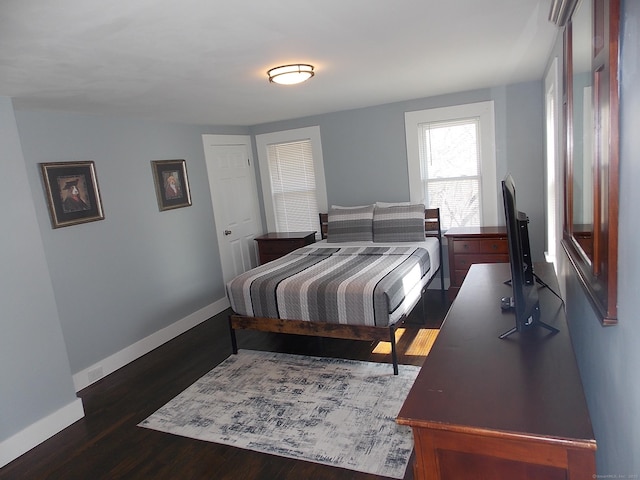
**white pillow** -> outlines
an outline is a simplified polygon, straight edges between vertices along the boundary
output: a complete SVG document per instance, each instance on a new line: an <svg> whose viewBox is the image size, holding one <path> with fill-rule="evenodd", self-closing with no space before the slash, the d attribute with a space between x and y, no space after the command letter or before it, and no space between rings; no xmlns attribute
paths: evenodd
<svg viewBox="0 0 640 480"><path fill-rule="evenodd" d="M331 209L344 209L342 210L356 209L367 208L371 206L371 205L351 206L345 206L335 205L331 205Z"/></svg>
<svg viewBox="0 0 640 480"><path fill-rule="evenodd" d="M390 203L384 202L376 202L376 207L384 208L398 206L406 206L411 204L411 202L394 202Z"/></svg>

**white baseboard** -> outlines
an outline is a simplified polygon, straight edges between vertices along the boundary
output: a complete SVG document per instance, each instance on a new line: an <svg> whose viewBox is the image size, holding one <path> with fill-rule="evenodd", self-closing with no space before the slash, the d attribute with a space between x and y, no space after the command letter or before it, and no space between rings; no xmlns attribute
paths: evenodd
<svg viewBox="0 0 640 480"><path fill-rule="evenodd" d="M225 297L150 335L112 355L73 375L73 381L76 392L81 390L107 375L115 371L169 341L224 310L230 306L228 299Z"/></svg>
<svg viewBox="0 0 640 480"><path fill-rule="evenodd" d="M51 437L78 420L84 417L84 411L81 398L77 399L58 410L30 425L24 429L0 443L0 468L12 461Z"/></svg>

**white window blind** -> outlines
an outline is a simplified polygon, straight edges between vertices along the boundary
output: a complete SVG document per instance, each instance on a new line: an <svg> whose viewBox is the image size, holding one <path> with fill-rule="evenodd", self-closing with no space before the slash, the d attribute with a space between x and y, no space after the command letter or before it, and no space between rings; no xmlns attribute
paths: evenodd
<svg viewBox="0 0 640 480"><path fill-rule="evenodd" d="M318 208L316 192L316 182L311 140L301 140L300 141L272 144L268 145L268 163L271 182L271 190L277 231L309 231L318 230Z"/></svg>
<svg viewBox="0 0 640 480"><path fill-rule="evenodd" d="M418 124L418 133L420 165L423 194L423 200L431 208L440 208L443 229L462 226L480 226L482 222L482 175L479 136L479 118L467 118L453 121L431 122Z"/></svg>

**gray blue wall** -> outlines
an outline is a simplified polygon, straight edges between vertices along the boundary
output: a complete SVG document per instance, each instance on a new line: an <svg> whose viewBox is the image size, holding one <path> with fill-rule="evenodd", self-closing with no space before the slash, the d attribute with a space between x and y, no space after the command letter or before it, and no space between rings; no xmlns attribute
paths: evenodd
<svg viewBox="0 0 640 480"><path fill-rule="evenodd" d="M637 224L638 216L637 209L640 204L640 190L637 185L640 180L640 59L640 2L633 0L622 1L622 23L620 95L621 94L619 251L618 276L618 326L602 327L594 314L574 272L566 259L562 270L566 288L566 305L572 339L580 370L598 446L597 457L598 474L617 478L638 478L640 471L640 387L638 370L640 363L640 297L637 292L640 285L640 253Z"/></svg>
<svg viewBox="0 0 640 480"><path fill-rule="evenodd" d="M530 232L534 259L542 261L544 246L544 199L540 192L544 190L543 95L541 81L409 101L255 126L251 134L260 134L315 125L320 125L328 199L329 204L356 205L378 201L405 201L409 199L409 185L404 116L404 112L490 100L494 101L496 123L497 183L509 170L517 181L518 207L527 213L531 220ZM496 199L502 219L502 197Z"/></svg>
<svg viewBox="0 0 640 480"><path fill-rule="evenodd" d="M67 114L23 111L16 114L26 166L55 295L72 371L76 373L194 312L224 297L218 246L201 136L213 130L209 127L166 124L128 119ZM105 220L52 230L43 190L38 162L94 160L105 216ZM192 195L193 206L161 212L158 208L150 161L185 158Z"/></svg>
<svg viewBox="0 0 640 480"><path fill-rule="evenodd" d="M20 431L57 411L78 401L74 391L65 342L58 317L54 292L27 175L11 100L0 96L0 138L3 185L0 189L0 222L2 226L0 237L2 273L0 282L0 466L7 452L3 450L2 442Z"/></svg>

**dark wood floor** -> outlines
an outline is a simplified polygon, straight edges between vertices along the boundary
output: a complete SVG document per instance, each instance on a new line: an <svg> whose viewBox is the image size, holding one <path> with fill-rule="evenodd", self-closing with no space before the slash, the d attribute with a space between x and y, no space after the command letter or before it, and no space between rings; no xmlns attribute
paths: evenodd
<svg viewBox="0 0 640 480"><path fill-rule="evenodd" d="M278 457L222 445L185 438L135 426L154 412L231 354L227 323L227 312L223 312L78 393L83 401L85 417L0 470L0 479L62 479L66 480L127 479L293 479L339 480L348 479L376 479L380 477L322 465ZM390 354L374 353L374 342L369 342L301 337L240 330L238 334L239 348L389 362ZM410 316L407 329L398 344L400 363L421 365L426 356L408 350L411 340L417 338L419 315L415 313ZM427 292L428 313L425 327L434 329L440 326L449 305L441 305L438 292ZM404 479L414 479L410 466Z"/></svg>

